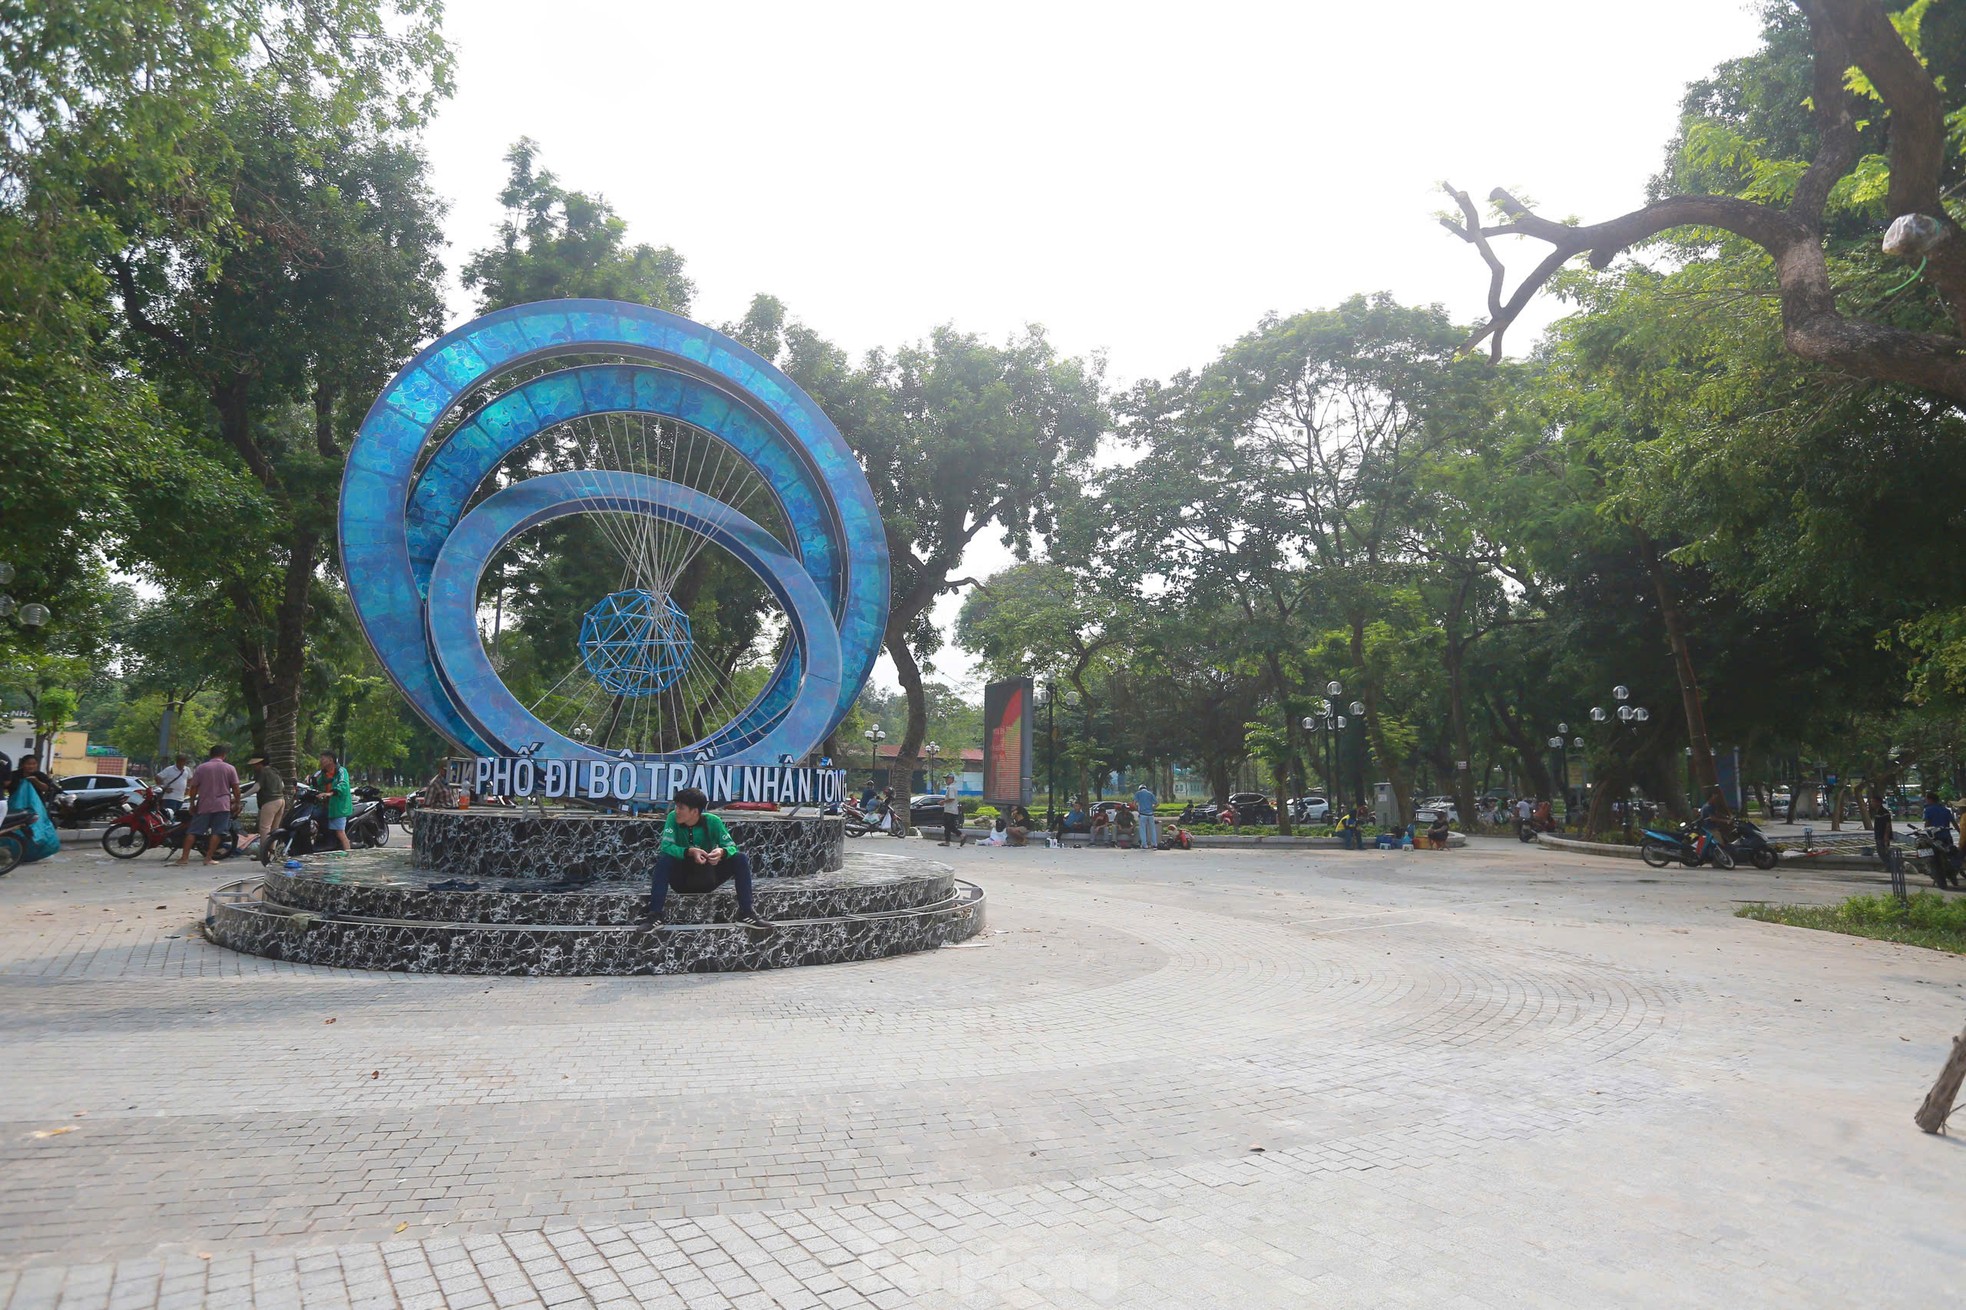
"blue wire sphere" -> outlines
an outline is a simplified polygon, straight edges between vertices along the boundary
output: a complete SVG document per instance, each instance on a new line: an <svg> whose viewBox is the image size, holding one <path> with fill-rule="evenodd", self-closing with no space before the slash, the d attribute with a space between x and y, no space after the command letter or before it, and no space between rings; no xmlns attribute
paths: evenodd
<svg viewBox="0 0 1966 1310"><path fill-rule="evenodd" d="M612 593L584 614L578 643L585 666L605 690L624 697L646 697L667 690L679 680L687 667L693 643L689 618L670 598L647 590L637 589Z"/></svg>

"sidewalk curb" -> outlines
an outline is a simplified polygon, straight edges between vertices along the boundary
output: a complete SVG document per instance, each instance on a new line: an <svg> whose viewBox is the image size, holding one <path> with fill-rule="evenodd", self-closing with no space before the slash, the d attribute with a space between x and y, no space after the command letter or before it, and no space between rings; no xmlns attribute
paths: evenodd
<svg viewBox="0 0 1966 1310"><path fill-rule="evenodd" d="M1784 850L1777 868L1800 868L1810 867L1848 871L1852 870L1884 873L1883 867L1875 858L1827 853L1811 855ZM1548 848L1603 857L1641 859L1639 847L1553 837L1549 834L1538 834L1537 845Z"/></svg>

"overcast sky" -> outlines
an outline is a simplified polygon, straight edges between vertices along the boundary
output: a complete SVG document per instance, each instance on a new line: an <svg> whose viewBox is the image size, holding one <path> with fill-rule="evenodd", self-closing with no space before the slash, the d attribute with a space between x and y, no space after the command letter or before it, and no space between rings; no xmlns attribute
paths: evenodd
<svg viewBox="0 0 1966 1310"><path fill-rule="evenodd" d="M602 193L628 222L631 240L675 246L698 287L694 316L712 323L737 317L756 291L779 295L796 317L853 351L919 338L940 322L997 338L1036 322L1067 352L1104 352L1115 383L1201 365L1271 310L1286 314L1377 289L1477 318L1486 286L1476 254L1436 225L1443 178L1479 196L1502 184L1559 217L1605 218L1636 205L1673 129L1684 83L1755 47L1756 21L1736 0L1656 0L1642 8L1551 0L1365 6L1330 2L1162 4L651 4L596 0L458 0L445 19L458 56L457 93L427 137L438 188L448 199L452 267L494 235L505 148L527 134L566 186ZM964 681L970 662L951 651L937 673ZM978 571L1001 561L995 548L968 561ZM458 322L473 308L460 289L452 300Z"/></svg>

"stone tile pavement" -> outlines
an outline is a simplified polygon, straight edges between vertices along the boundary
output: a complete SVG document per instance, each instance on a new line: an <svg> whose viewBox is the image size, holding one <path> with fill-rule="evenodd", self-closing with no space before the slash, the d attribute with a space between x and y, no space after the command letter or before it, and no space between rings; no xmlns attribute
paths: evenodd
<svg viewBox="0 0 1966 1310"><path fill-rule="evenodd" d="M938 851L991 890L991 930L976 942L919 957L767 974L607 980L437 979L319 970L230 955L193 931L212 877L75 850L0 880L0 1304L13 1307L670 1305L688 1307L1927 1304L1958 1287L1966 1259L1966 1145L1917 1133L1908 1119L1966 1013L1966 959L1732 919L1740 899L1830 900L1860 887L1854 875L1664 872L1499 842L1452 853Z"/></svg>

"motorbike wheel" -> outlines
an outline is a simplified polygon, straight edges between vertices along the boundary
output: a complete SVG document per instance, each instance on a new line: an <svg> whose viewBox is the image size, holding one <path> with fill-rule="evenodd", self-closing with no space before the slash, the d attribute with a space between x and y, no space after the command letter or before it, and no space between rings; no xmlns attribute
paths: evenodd
<svg viewBox="0 0 1966 1310"><path fill-rule="evenodd" d="M1723 848L1716 846L1714 853L1714 861L1717 868L1724 870L1732 870L1735 866L1735 861L1731 853Z"/></svg>
<svg viewBox="0 0 1966 1310"><path fill-rule="evenodd" d="M24 853L22 843L12 834L0 837L0 876L4 876L12 871L21 861Z"/></svg>
<svg viewBox="0 0 1966 1310"><path fill-rule="evenodd" d="M261 844L260 853L260 860L263 866L276 861L284 862L289 844L289 835L282 830L268 836Z"/></svg>
<svg viewBox="0 0 1966 1310"><path fill-rule="evenodd" d="M388 845L391 838L391 825L385 820L377 825L373 844L379 847Z"/></svg>
<svg viewBox="0 0 1966 1310"><path fill-rule="evenodd" d="M131 859L141 855L151 846L146 834L133 824L114 824L106 829L101 839L101 844L106 853L113 857L121 859Z"/></svg>
<svg viewBox="0 0 1966 1310"><path fill-rule="evenodd" d="M1645 864L1653 868L1664 868L1674 860L1674 853L1671 848L1660 842L1648 840L1641 844L1640 855Z"/></svg>
<svg viewBox="0 0 1966 1310"><path fill-rule="evenodd" d="M1536 841L1537 835L1534 829L1529 824L1521 824L1518 828L1518 839L1525 844L1531 844Z"/></svg>
<svg viewBox="0 0 1966 1310"><path fill-rule="evenodd" d="M1772 848L1762 847L1755 850L1751 858L1755 869L1766 871L1774 869L1778 862L1778 853Z"/></svg>

